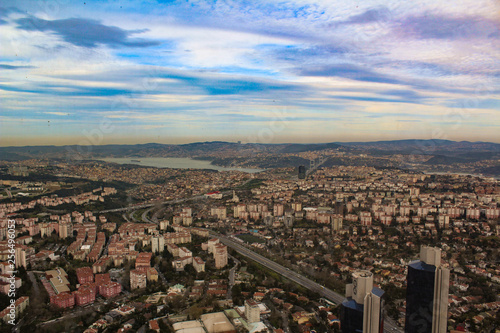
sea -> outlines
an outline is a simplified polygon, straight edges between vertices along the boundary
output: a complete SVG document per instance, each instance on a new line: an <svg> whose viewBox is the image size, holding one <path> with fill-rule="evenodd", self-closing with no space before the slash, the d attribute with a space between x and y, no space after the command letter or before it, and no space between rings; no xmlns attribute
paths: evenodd
<svg viewBox="0 0 500 333"><path fill-rule="evenodd" d="M207 169L221 171L239 171L249 173L255 173L264 171L264 169L243 168L231 167L225 167L212 165L210 161L204 160L196 160L188 158L175 158L150 157L146 158L109 158L99 159L103 161L120 164L128 164L161 168L190 169Z"/></svg>

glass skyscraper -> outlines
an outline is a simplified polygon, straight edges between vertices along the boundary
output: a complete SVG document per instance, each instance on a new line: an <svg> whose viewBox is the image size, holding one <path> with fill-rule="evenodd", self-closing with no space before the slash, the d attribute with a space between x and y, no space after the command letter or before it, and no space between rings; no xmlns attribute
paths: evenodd
<svg viewBox="0 0 500 333"><path fill-rule="evenodd" d="M448 294L449 286L449 270L441 266L441 251L439 248L427 247L421 247L420 260L409 263L407 279L406 314L405 333L445 333L447 326Z"/></svg>

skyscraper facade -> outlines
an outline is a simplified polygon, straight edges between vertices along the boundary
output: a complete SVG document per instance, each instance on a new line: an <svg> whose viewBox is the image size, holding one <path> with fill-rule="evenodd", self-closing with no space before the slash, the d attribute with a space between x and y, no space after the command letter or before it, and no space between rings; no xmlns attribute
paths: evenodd
<svg viewBox="0 0 500 333"><path fill-rule="evenodd" d="M353 283L346 285L346 299L342 302L340 312L341 327L342 333L379 333L383 332L383 310L384 303L383 299L384 291L373 286L373 274L368 271L364 271L360 270L353 273Z"/></svg>
<svg viewBox="0 0 500 333"><path fill-rule="evenodd" d="M447 326L448 299L450 270L441 265L441 249L433 247L422 246L420 253L420 260L411 262L408 267L407 283L406 312L405 332L410 333L442 333L446 332Z"/></svg>

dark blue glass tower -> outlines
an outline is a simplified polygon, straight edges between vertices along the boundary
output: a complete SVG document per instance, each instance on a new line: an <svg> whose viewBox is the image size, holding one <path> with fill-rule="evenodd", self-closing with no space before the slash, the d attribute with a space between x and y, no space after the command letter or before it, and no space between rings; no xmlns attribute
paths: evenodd
<svg viewBox="0 0 500 333"><path fill-rule="evenodd" d="M446 332L449 278L449 270L441 266L441 250L436 248L426 247L422 247L420 256L421 260L411 262L408 267L407 282L406 310L405 333L437 333Z"/></svg>
<svg viewBox="0 0 500 333"><path fill-rule="evenodd" d="M346 298L342 303L340 309L340 313L341 329L342 333L363 333L363 310L364 306L355 302L352 298Z"/></svg>

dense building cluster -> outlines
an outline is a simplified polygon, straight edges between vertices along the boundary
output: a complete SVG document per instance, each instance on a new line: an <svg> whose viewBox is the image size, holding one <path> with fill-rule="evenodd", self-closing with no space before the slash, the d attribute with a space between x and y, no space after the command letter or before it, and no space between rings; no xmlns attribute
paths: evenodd
<svg viewBox="0 0 500 333"><path fill-rule="evenodd" d="M0 292L8 293L10 286L7 274L12 270L9 265L8 220L15 219L15 267L37 271L36 279L48 295L49 303L60 309L77 309L84 306L95 306L111 298L127 304L109 312L89 329L120 323L122 331L134 325L119 318L128 318L141 307L131 301L147 295L149 301L171 311L169 316L156 318L147 324L151 327L158 327L164 320L175 331L223 332L210 326L215 322L228 331L280 332L276 325L278 312L291 317L285 327L310 331L324 324L329 331L340 325L344 332L360 330L374 332L382 326L386 317L409 332L419 331L411 325L421 321L415 313L430 310L432 320L425 325L435 326L437 330L490 327L500 302L486 292L490 289L498 292L500 284L500 267L497 262L500 209L500 187L497 180L460 175L429 175L392 169L343 166L318 169L304 177L299 177L290 169L278 169L250 177L242 172L219 172L146 168L126 168L102 164L67 165L64 172L140 184L126 193L140 198L142 202L159 199L157 206L130 206L129 210L88 210L90 204L123 198L122 190L104 186L69 197L41 194L35 199L0 204ZM250 274L222 239L220 233L233 241L323 285L346 295L345 302L336 304L291 290L284 291L269 271L254 269ZM200 314L186 319L182 314L199 308ZM14 288L21 291L25 282L17 277ZM71 204L72 211L59 210L66 204ZM214 304L225 311L213 312ZM162 200L177 200L162 206ZM275 325L268 323L271 316Z"/></svg>

